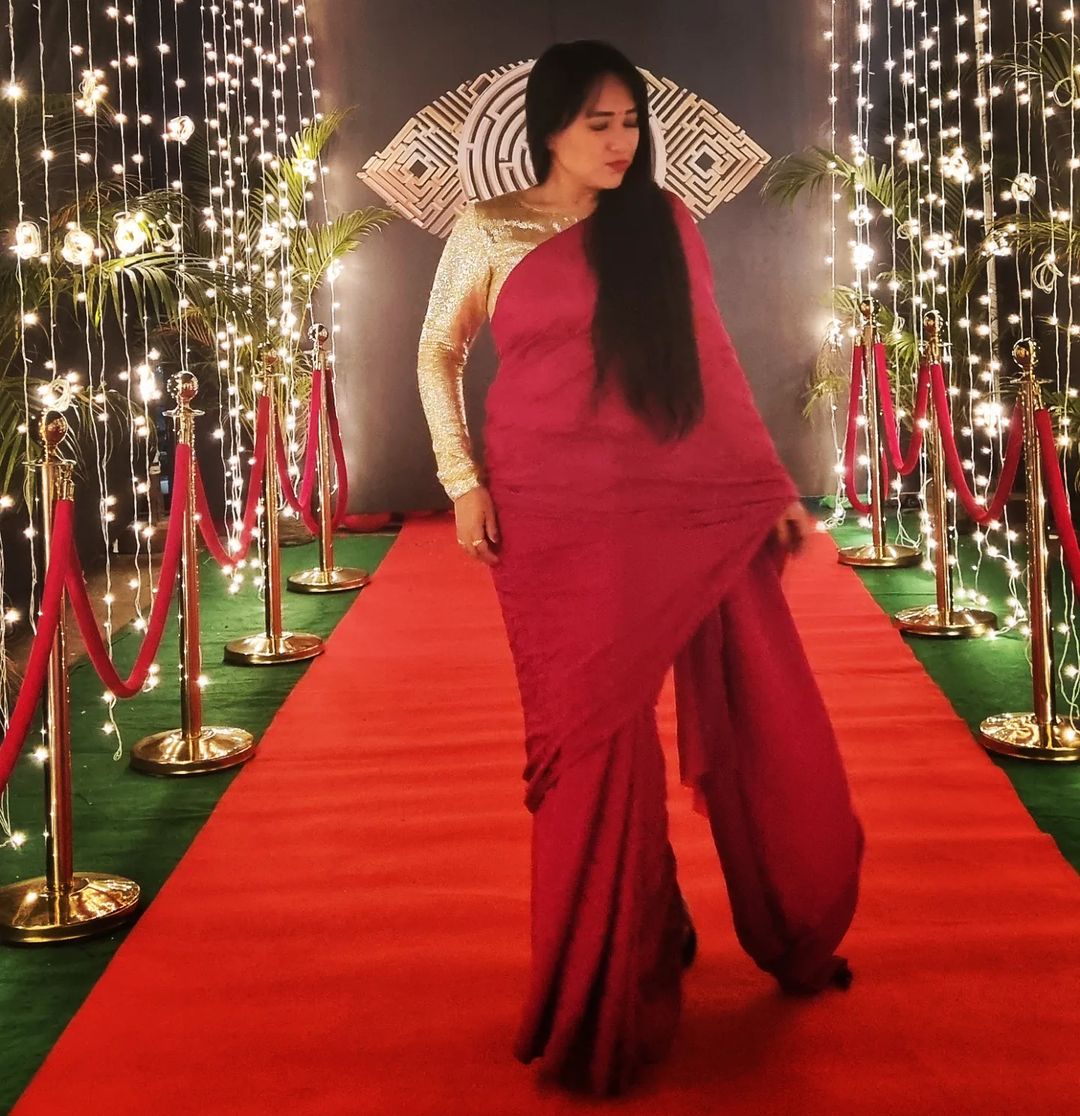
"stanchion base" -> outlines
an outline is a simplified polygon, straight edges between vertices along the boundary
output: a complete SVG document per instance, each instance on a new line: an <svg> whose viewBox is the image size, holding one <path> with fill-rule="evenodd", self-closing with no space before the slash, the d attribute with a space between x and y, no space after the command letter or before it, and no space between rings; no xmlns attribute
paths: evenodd
<svg viewBox="0 0 1080 1116"><path fill-rule="evenodd" d="M936 604L906 609L895 615L894 622L900 631L910 635L929 638L953 639L978 638L997 628L997 616L991 612L973 609L954 608L951 612L943 614Z"/></svg>
<svg viewBox="0 0 1080 1116"><path fill-rule="evenodd" d="M166 777L202 774L223 770L242 764L254 755L255 745L253 736L243 729L207 726L196 736L186 736L182 730L172 730L151 735L137 742L133 749L130 762L131 769L144 774Z"/></svg>
<svg viewBox="0 0 1080 1116"><path fill-rule="evenodd" d="M312 594L341 592L365 587L371 580L370 574L362 569L354 568L333 567L326 571L320 568L308 569L292 575L287 579L287 588L295 592Z"/></svg>
<svg viewBox="0 0 1080 1116"><path fill-rule="evenodd" d="M323 652L324 644L322 638L313 634L284 632L279 638L272 638L262 634L230 642L225 648L224 661L229 664L254 666L292 663L312 659Z"/></svg>
<svg viewBox="0 0 1080 1116"><path fill-rule="evenodd" d="M76 940L108 932L133 918L141 896L139 885L127 879L98 873L77 873L73 878L71 892L61 897L50 896L46 890L46 878L40 877L0 888L0 941L19 944L40 944Z"/></svg>
<svg viewBox="0 0 1080 1116"><path fill-rule="evenodd" d="M1044 762L1080 762L1080 734L1070 722L1059 719L1051 726L1041 731L1033 713L1007 713L988 718L980 725L980 743L989 751L1002 755Z"/></svg>
<svg viewBox="0 0 1080 1116"><path fill-rule="evenodd" d="M860 568L902 568L916 565L922 562L922 553L914 548L902 545L886 544L879 548L872 544L843 548L838 553L839 564Z"/></svg>

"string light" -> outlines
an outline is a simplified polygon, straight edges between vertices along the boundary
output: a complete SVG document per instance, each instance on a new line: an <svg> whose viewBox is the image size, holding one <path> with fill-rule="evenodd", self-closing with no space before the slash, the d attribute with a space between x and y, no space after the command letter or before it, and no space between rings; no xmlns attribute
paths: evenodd
<svg viewBox="0 0 1080 1116"><path fill-rule="evenodd" d="M852 297L887 290L893 303L886 336L895 353L912 352L919 342L923 311L935 307L943 316L944 362L967 473L984 507L1000 473L1013 400L1002 398L1003 348L1022 335L1037 334L1042 342L1042 373L1056 380L1053 402L1063 469L1073 474L1078 391L1072 375L1073 347L1080 338L1075 295L1080 283L1075 250L1076 176L1080 168L1076 114L1080 111L1080 48L1073 5L1022 0L993 10L987 0L854 0L849 9L850 40L837 42L837 3L830 4L829 53L833 172L837 171L835 132L838 72L851 71L851 130L847 194L834 190L831 201L831 249L826 257L836 293L836 206L845 200ZM1023 571L1013 552L1017 537L1006 508L1001 521L973 534L978 556L958 569L958 599L986 599L977 587L984 559L999 563L1010 584L1008 630L1025 631ZM1075 590L1061 565L1066 614L1061 662L1080 655ZM1062 664L1060 677L1075 710L1080 692L1077 670ZM933 547L924 491L921 495L920 530ZM877 184L887 181L888 192L876 197ZM902 388L906 370L897 368Z"/></svg>

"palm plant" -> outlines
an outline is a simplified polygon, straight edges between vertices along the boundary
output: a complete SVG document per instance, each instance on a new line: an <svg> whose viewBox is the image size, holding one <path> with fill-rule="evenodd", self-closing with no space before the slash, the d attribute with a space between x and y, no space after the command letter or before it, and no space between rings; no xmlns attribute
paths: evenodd
<svg viewBox="0 0 1080 1116"><path fill-rule="evenodd" d="M203 378L218 378L218 335L223 316L235 324L232 365L240 374L243 401L252 402L260 352L269 347L278 351L293 369L308 367L304 347L307 329L322 286L344 259L368 237L397 218L393 211L372 207L354 210L320 221L310 217L313 179L328 144L347 114L333 111L307 125L291 139L291 157L253 163L250 173L251 191L238 239L257 248L250 253L250 266L243 270L232 268L220 258L215 282L219 295L227 290L230 304L224 316L222 303L192 300L184 310L164 320L157 336L172 349L185 334L189 365L200 368ZM201 222L193 234L199 255L214 258L214 229Z"/></svg>
<svg viewBox="0 0 1080 1116"><path fill-rule="evenodd" d="M271 221L283 231L276 259L259 266L263 279L223 266L199 201L211 196L205 166L185 183L185 190L140 190L132 180L113 179L91 191L85 188L90 174L76 159L93 123L72 109L72 97L48 95L22 107L11 101L0 105L0 229L11 244L17 223L30 220L46 169L39 150L49 146L50 207L38 204L37 226L43 253L26 258L7 253L0 264L0 491L8 487L26 453L26 436L20 422L41 410L49 380L27 372L42 349L43 331L102 331L113 321L127 335L171 346L178 362L198 362L205 379L218 379L217 334L222 320L232 323L247 369L253 368L256 351L267 342L285 350L290 360L299 362L299 341L314 298L330 268L395 216L384 209L359 209L321 223L307 217L311 172L344 116L331 112L303 129L292 141L292 158L263 165L253 159L250 178L255 184L243 235L258 240L262 227ZM73 261L55 250L74 228L88 234L86 253ZM104 405L123 414L129 401L121 392L106 390ZM89 420L90 400L78 393L73 402ZM33 132L19 118L43 119L45 125ZM276 271L286 275L285 282L269 282Z"/></svg>
<svg viewBox="0 0 1080 1116"><path fill-rule="evenodd" d="M895 245L895 265L874 275L879 286L884 285L896 296L893 306L883 304L879 318L889 358L894 391L902 408L910 408L914 377L920 363L918 335L895 307L911 304L913 297L922 297L925 309L955 309L937 289L941 282L930 279L922 262L923 253L935 250L924 229L914 230L919 223L919 189L917 181L869 155L854 163L818 146L775 160L762 191L765 198L791 207L802 197L812 198L824 191L840 195L840 204L852 212L865 213L870 223L887 222L889 238ZM836 360L839 332L834 328L824 342L822 358L818 360L807 388L805 413L809 415L820 401L833 401L846 390L850 377ZM861 294L855 287L840 284L829 293L829 301L839 326L856 322ZM948 184L945 213L955 212L961 198L960 186ZM959 241L961 230L935 228L937 244ZM967 273L955 287L955 304L963 304ZM880 209L876 216L868 213L867 202L875 202Z"/></svg>

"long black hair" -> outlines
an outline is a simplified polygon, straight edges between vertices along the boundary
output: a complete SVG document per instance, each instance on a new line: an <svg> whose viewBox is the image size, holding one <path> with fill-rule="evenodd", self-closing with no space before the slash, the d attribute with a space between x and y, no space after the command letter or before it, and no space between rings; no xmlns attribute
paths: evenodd
<svg viewBox="0 0 1080 1116"><path fill-rule="evenodd" d="M598 389L613 378L628 404L662 439L680 438L694 427L705 409L698 353L694 332L687 265L672 207L654 178L647 89L641 73L620 51L603 42L580 41L552 46L535 63L526 88L527 140L538 183L544 183L553 168L548 141L577 118L605 76L614 76L628 87L636 106L640 137L634 160L618 188L601 191L595 213L586 226L586 254L598 281L598 296L592 327Z"/></svg>

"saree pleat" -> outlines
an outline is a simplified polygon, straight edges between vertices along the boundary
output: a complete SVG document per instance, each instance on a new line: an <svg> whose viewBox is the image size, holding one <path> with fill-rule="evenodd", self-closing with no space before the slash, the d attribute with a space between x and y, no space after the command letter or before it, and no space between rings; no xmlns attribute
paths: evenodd
<svg viewBox="0 0 1080 1116"><path fill-rule="evenodd" d="M603 747L594 749L544 801L534 818L533 943L534 966L532 987L515 1052L525 1062L544 1055L545 1075L569 1086L605 1094L627 1088L638 1065L664 1055L674 1030L680 1003L678 948L681 906L667 831L663 760L652 708L642 710Z"/></svg>

